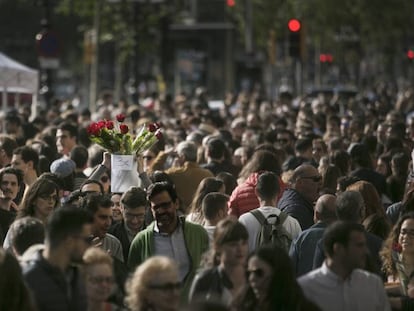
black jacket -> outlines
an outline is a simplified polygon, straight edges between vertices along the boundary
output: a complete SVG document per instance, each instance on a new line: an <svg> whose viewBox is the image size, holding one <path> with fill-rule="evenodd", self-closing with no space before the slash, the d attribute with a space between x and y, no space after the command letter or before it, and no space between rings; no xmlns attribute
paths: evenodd
<svg viewBox="0 0 414 311"><path fill-rule="evenodd" d="M23 272L25 281L32 292L35 300L38 311L87 311L87 303L85 287L77 267L71 266L65 274L58 268L52 265L44 259L40 250L35 259L27 264Z"/></svg>

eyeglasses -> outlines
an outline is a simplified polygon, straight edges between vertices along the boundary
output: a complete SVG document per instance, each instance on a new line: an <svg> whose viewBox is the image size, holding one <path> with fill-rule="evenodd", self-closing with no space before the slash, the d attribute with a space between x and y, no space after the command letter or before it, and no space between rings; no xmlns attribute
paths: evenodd
<svg viewBox="0 0 414 311"><path fill-rule="evenodd" d="M140 220L145 219L145 214L133 214L126 212L125 215L126 218L130 218L131 219L136 218Z"/></svg>
<svg viewBox="0 0 414 311"><path fill-rule="evenodd" d="M414 230L410 229L412 230L403 229L400 231L400 235L406 235L411 238L414 238Z"/></svg>
<svg viewBox="0 0 414 311"><path fill-rule="evenodd" d="M179 290L181 289L181 283L179 282L175 283L171 283L159 284L154 284L148 285L148 287L149 289L160 290L168 291Z"/></svg>
<svg viewBox="0 0 414 311"><path fill-rule="evenodd" d="M167 201L169 202L160 203L156 205L152 205L151 208L155 210L159 209L159 208L163 209L167 209L171 207L172 201Z"/></svg>
<svg viewBox="0 0 414 311"><path fill-rule="evenodd" d="M143 159L147 160L151 160L155 157L151 156L143 156Z"/></svg>
<svg viewBox="0 0 414 311"><path fill-rule="evenodd" d="M260 269L255 269L257 270L247 270L246 273L248 278L252 273L255 277L259 278L262 278L263 277L265 273L264 274L264 270Z"/></svg>
<svg viewBox="0 0 414 311"><path fill-rule="evenodd" d="M101 176L100 181L103 183L105 183L109 181L109 176L103 175L105 176Z"/></svg>
<svg viewBox="0 0 414 311"><path fill-rule="evenodd" d="M309 179L313 181L314 182L319 182L323 179L322 178L321 176L310 176L306 177L301 177L301 179Z"/></svg>
<svg viewBox="0 0 414 311"><path fill-rule="evenodd" d="M39 195L40 198L46 201L55 201L53 202L57 201L57 197L58 199L57 195Z"/></svg>
<svg viewBox="0 0 414 311"><path fill-rule="evenodd" d="M107 277L101 276L98 276L94 277L89 277L89 281L90 281L95 284L101 284L105 282L105 283L109 284L113 284L115 281L114 277Z"/></svg>

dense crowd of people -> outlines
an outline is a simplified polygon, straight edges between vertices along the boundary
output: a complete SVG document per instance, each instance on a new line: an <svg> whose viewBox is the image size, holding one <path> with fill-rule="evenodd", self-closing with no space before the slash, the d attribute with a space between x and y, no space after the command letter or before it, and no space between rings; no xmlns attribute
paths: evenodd
<svg viewBox="0 0 414 311"><path fill-rule="evenodd" d="M32 119L26 106L16 107L3 115L0 141L0 250L0 310L102 311L117 310L145 311L210 310L270 311L275 310L414 310L414 114L414 96L411 89L399 89L390 84L379 84L368 93L349 98L320 94L314 98L304 97L293 99L289 92L281 93L276 101L268 101L256 93L227 95L221 107L210 108L206 92L191 97L181 94L175 98L152 95L140 104L114 103L111 94L104 94L92 114L88 109L79 110L67 102L57 101ZM119 114L126 115L125 122L136 133L142 125L154 122L162 123L163 137L149 149L135 156L136 171L131 171L137 182L128 186L124 192L112 192L111 154L89 139L87 128L91 121L112 120Z"/></svg>

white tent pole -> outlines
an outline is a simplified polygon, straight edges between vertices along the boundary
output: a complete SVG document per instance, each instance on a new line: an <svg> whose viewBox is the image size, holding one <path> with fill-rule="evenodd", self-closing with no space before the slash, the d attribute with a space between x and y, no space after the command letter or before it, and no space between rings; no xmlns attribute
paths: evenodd
<svg viewBox="0 0 414 311"><path fill-rule="evenodd" d="M2 125L3 133L6 133L5 118L6 114L7 98L7 86L4 86L2 96L2 109L4 117L2 121Z"/></svg>

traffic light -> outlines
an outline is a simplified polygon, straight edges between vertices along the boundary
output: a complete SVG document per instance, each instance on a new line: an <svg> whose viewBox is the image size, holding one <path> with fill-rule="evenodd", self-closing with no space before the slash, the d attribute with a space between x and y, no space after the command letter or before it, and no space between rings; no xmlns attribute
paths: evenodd
<svg viewBox="0 0 414 311"><path fill-rule="evenodd" d="M289 56L293 57L294 58L301 59L302 57L302 25L300 20L293 18L288 21L289 39Z"/></svg>
<svg viewBox="0 0 414 311"><path fill-rule="evenodd" d="M319 59L321 63L331 63L333 62L333 58L332 54L320 54Z"/></svg>
<svg viewBox="0 0 414 311"><path fill-rule="evenodd" d="M406 54L409 61L413 61L414 59L414 50L410 49L411 50L408 50Z"/></svg>
<svg viewBox="0 0 414 311"><path fill-rule="evenodd" d="M228 7L234 7L236 3L236 0L226 0L226 3Z"/></svg>

